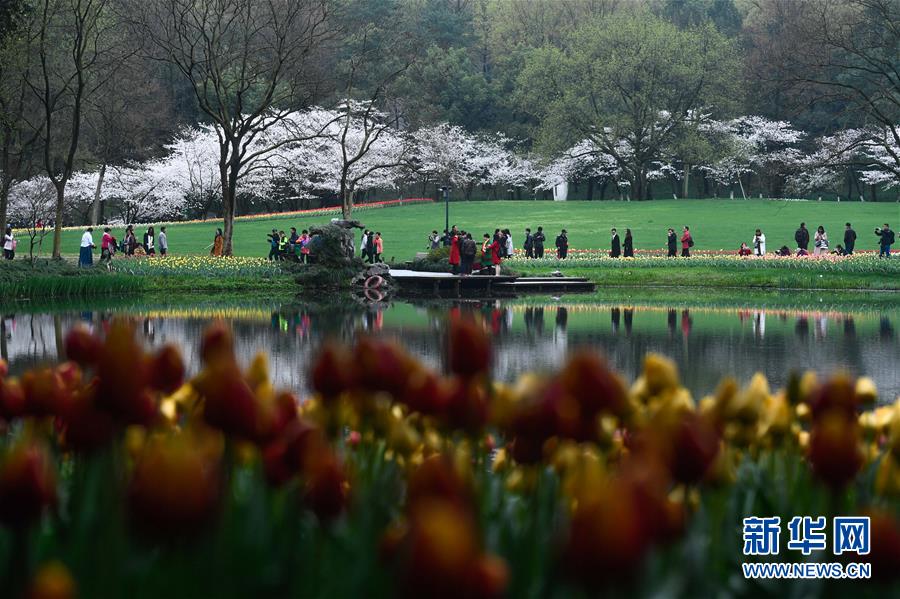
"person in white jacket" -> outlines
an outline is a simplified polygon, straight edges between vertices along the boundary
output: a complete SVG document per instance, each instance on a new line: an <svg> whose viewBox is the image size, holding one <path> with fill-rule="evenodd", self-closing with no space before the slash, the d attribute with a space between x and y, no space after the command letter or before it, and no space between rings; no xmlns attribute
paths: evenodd
<svg viewBox="0 0 900 599"><path fill-rule="evenodd" d="M16 243L11 226L7 226L6 228L3 247L4 258L8 260L14 259Z"/></svg>
<svg viewBox="0 0 900 599"><path fill-rule="evenodd" d="M761 231L761 229L756 229L755 236L754 236L752 245L754 252L754 256L764 256L766 253L766 240L765 236Z"/></svg>

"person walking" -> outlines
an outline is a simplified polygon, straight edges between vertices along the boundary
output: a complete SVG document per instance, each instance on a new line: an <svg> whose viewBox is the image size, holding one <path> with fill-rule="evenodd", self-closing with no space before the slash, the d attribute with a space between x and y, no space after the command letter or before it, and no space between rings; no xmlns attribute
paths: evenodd
<svg viewBox="0 0 900 599"><path fill-rule="evenodd" d="M380 232L376 232L374 238L374 262L382 262L383 246L383 240Z"/></svg>
<svg viewBox="0 0 900 599"><path fill-rule="evenodd" d="M611 232L612 237L611 240L611 246L610 257L615 258L619 258L621 254L621 244L619 236L616 229L612 227Z"/></svg>
<svg viewBox="0 0 900 599"><path fill-rule="evenodd" d="M168 252L167 230L166 226L160 226L160 232L158 236L158 243L160 252L160 256L166 256Z"/></svg>
<svg viewBox="0 0 900 599"><path fill-rule="evenodd" d="M852 227L851 223L847 222L845 225L844 240L844 255L852 255L855 247L855 242L857 238L857 235L855 231Z"/></svg>
<svg viewBox="0 0 900 599"><path fill-rule="evenodd" d="M373 230L369 230L366 241L366 261L370 264L374 264L375 258L375 233Z"/></svg>
<svg viewBox="0 0 900 599"><path fill-rule="evenodd" d="M626 228L625 236L623 243L623 256L627 258L634 258L633 239L632 232L630 228Z"/></svg>
<svg viewBox="0 0 900 599"><path fill-rule="evenodd" d="M683 233L681 238L682 248L681 257L690 257L690 248L694 246L694 241L690 232L689 227L685 225L683 228Z"/></svg>
<svg viewBox="0 0 900 599"><path fill-rule="evenodd" d="M533 239L534 245L534 257L539 259L543 259L544 255L544 244L546 240L543 230L539 225Z"/></svg>
<svg viewBox="0 0 900 599"><path fill-rule="evenodd" d="M667 251L668 249L667 257L677 257L677 237L675 232L673 228L668 228L667 233Z"/></svg>
<svg viewBox="0 0 900 599"><path fill-rule="evenodd" d="M534 258L534 239L531 232L531 228L526 228L525 231L525 239L524 237L523 247L525 251L525 257L529 259Z"/></svg>
<svg viewBox="0 0 900 599"><path fill-rule="evenodd" d="M155 256L155 234L154 229L151 225L147 230L143 236L143 247L146 255L151 256Z"/></svg>
<svg viewBox="0 0 900 599"><path fill-rule="evenodd" d="M875 234L880 237L880 248L879 257L883 257L890 258L891 247L895 241L895 235L888 223L884 223L882 228L875 228Z"/></svg>
<svg viewBox="0 0 900 599"><path fill-rule="evenodd" d="M794 238L797 245L798 250L803 250L804 252L808 252L808 246L810 239L809 232L806 227L805 222L801 222L799 228L796 230Z"/></svg>
<svg viewBox="0 0 900 599"><path fill-rule="evenodd" d="M223 233L221 228L217 228L211 250L211 255L215 257L222 257L224 253L224 238Z"/></svg>
<svg viewBox="0 0 900 599"><path fill-rule="evenodd" d="M814 236L814 251L813 255L816 256L827 255L829 252L829 246L827 234L823 226L819 225Z"/></svg>
<svg viewBox="0 0 900 599"><path fill-rule="evenodd" d="M101 263L106 262L108 268L111 263L112 256L115 251L116 241L114 237L111 233L110 227L105 227L101 240L101 254L100 261Z"/></svg>
<svg viewBox="0 0 900 599"><path fill-rule="evenodd" d="M555 244L557 251L557 259L564 259L567 257L568 247L568 242L567 233L566 229L562 229L560 235L556 237Z"/></svg>
<svg viewBox="0 0 900 599"><path fill-rule="evenodd" d="M477 249L476 244L470 233L464 233L460 251L461 257L461 267L462 275L467 276L471 274L473 269L473 265Z"/></svg>
<svg viewBox="0 0 900 599"><path fill-rule="evenodd" d="M93 264L93 256L92 251L95 247L92 236L93 228L88 226L82 237L80 245L79 264L80 267L91 267Z"/></svg>
<svg viewBox="0 0 900 599"><path fill-rule="evenodd" d="M282 230L280 230L278 236L278 246L277 259L280 261L285 261L287 252L288 239L286 233Z"/></svg>
<svg viewBox="0 0 900 599"><path fill-rule="evenodd" d="M503 233L504 235L505 249L505 253L507 258L514 258L514 247L510 229L504 229Z"/></svg>
<svg viewBox="0 0 900 599"><path fill-rule="evenodd" d="M267 238L270 244L270 251L268 255L268 260L273 261L277 260L279 236L277 230L273 228L269 234L267 234Z"/></svg>
<svg viewBox="0 0 900 599"><path fill-rule="evenodd" d="M460 243L458 232L454 226L450 239L449 263L451 266L451 270L454 275L459 274L461 259L459 242Z"/></svg>
<svg viewBox="0 0 900 599"><path fill-rule="evenodd" d="M7 226L5 232L3 248L4 258L7 260L13 260L17 243L13 234L13 230L11 226Z"/></svg>
<svg viewBox="0 0 900 599"><path fill-rule="evenodd" d="M438 233L437 230L433 230L428 238L428 246L427 246L429 250L435 250L439 248L441 243L441 237Z"/></svg>
<svg viewBox="0 0 900 599"><path fill-rule="evenodd" d="M756 229L752 244L753 246L755 256L760 257L765 256L766 252L766 240L765 236L760 229Z"/></svg>
<svg viewBox="0 0 900 599"><path fill-rule="evenodd" d="M360 257L363 261L366 261L367 255L367 246L368 242L369 230L365 229L362 234L360 241L359 249Z"/></svg>

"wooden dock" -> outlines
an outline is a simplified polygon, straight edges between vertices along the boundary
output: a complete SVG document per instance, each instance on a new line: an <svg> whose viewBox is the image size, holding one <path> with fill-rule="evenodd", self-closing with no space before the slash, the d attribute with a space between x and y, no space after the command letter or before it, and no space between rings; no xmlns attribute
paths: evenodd
<svg viewBox="0 0 900 599"><path fill-rule="evenodd" d="M581 293L595 291L595 284L585 278L579 277L526 277L475 275L463 276L437 272L426 272L398 269L391 269L390 274L398 286L401 294L420 295L431 295L444 297L516 295L526 293Z"/></svg>

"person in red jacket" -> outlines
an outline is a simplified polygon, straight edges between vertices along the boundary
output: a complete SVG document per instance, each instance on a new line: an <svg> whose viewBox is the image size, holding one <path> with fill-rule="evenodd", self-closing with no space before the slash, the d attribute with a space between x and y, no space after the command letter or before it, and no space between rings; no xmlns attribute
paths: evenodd
<svg viewBox="0 0 900 599"><path fill-rule="evenodd" d="M501 262L500 251L500 240L494 239L490 245L491 253L491 262L494 268L494 274L498 276L500 273L500 266Z"/></svg>
<svg viewBox="0 0 900 599"><path fill-rule="evenodd" d="M683 226L683 234L681 238L682 250L681 257L690 257L690 249L694 244L690 231L688 226Z"/></svg>
<svg viewBox="0 0 900 599"><path fill-rule="evenodd" d="M460 244L460 239L458 231L455 224L450 232L450 245L449 262L453 274L459 274L459 267L461 260L459 242Z"/></svg>

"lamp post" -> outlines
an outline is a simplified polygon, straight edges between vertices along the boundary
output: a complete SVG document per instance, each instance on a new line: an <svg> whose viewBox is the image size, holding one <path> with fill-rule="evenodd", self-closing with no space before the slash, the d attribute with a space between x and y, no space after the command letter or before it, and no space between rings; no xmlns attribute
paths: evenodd
<svg viewBox="0 0 900 599"><path fill-rule="evenodd" d="M445 231L450 231L449 220L449 186L442 186L439 190L443 193L443 197L445 205Z"/></svg>

